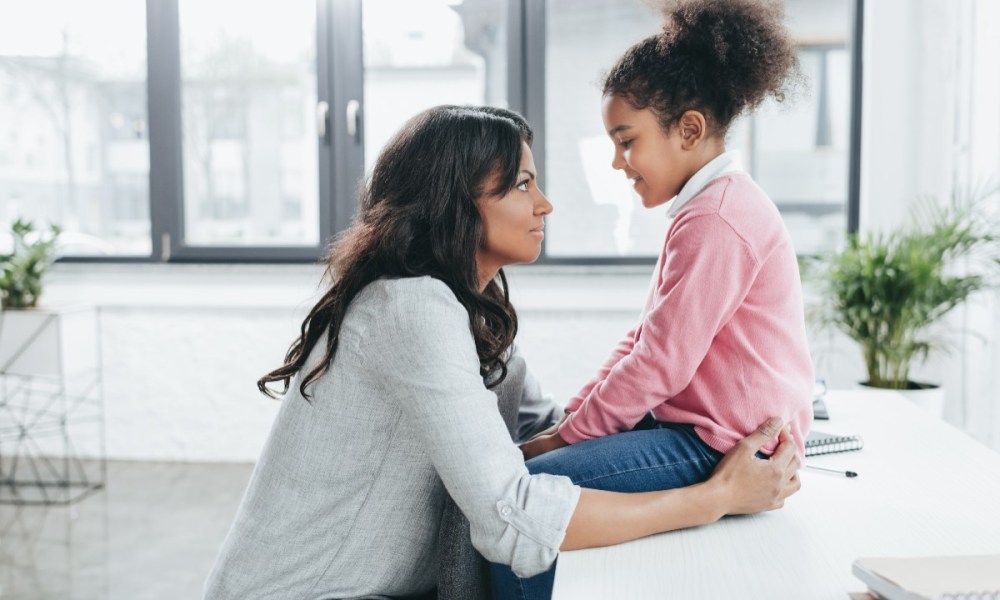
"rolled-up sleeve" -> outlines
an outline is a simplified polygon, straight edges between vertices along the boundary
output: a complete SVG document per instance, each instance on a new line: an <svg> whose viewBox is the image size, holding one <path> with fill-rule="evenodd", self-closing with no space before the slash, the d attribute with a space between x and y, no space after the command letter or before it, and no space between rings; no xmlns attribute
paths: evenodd
<svg viewBox="0 0 1000 600"><path fill-rule="evenodd" d="M447 286L431 277L391 281L392 292L385 297L385 313L370 323L362 351L371 359L382 390L398 404L413 435L420 440L445 487L469 521L472 543L489 561L509 564L517 575L525 577L545 571L554 563L581 490L566 477L546 475L529 475L497 409L496 396L484 387L467 313Z"/></svg>

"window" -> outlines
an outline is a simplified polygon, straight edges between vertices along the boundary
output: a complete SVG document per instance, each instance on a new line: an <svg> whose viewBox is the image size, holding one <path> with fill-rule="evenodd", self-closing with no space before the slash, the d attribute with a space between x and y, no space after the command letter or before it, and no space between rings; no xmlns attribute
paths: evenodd
<svg viewBox="0 0 1000 600"><path fill-rule="evenodd" d="M540 263L650 263L658 252L666 225L665 208L644 210L624 178L610 167L612 149L600 120L600 77L627 46L659 29L660 16L643 0L292 0L286 3L247 3L234 0L156 0L95 0L85 6L65 0L45 0L21 7L17 19L0 22L0 225L19 216L63 225L69 254L92 260L217 261L315 261L330 238L350 224L358 199L358 183L390 136L410 115L435 104L489 104L521 111L536 129L535 156L542 184L555 205ZM800 254L830 249L857 220L859 62L855 45L861 0L786 0L789 23L798 41L809 92L790 108L769 106L734 127L729 146L743 149L744 162L781 209Z"/></svg>
<svg viewBox="0 0 1000 600"><path fill-rule="evenodd" d="M318 148L314 115L317 99L316 48L316 8L311 0L276 3L248 3L235 0L180 0L181 101L184 187L184 242L191 246L315 246L319 243Z"/></svg>
<svg viewBox="0 0 1000 600"><path fill-rule="evenodd" d="M409 118L422 110L441 104L484 104L507 106L507 28L505 4L497 1L413 0L365 0L362 6L363 20L364 67L365 165L370 168L387 140Z"/></svg>
<svg viewBox="0 0 1000 600"><path fill-rule="evenodd" d="M82 3L69 0L48 0L17 5L17 18L0 19L0 139L0 229L6 230L17 217L31 220L46 228L49 221L64 227L65 252L81 255L121 257L150 254L149 163L146 100L146 45L144 4L130 0L102 0L96 3Z"/></svg>
<svg viewBox="0 0 1000 600"><path fill-rule="evenodd" d="M843 238L847 226L849 202L849 166L851 154L851 2L847 0L827 0L823 2L796 0L786 3L786 13L799 47L800 66L808 87L800 98L791 98L784 107L769 100L750 122L747 154L751 171L758 182L770 195L781 211L799 254L817 254L832 250Z"/></svg>
<svg viewBox="0 0 1000 600"><path fill-rule="evenodd" d="M545 189L555 208L547 223L545 255L550 258L655 256L662 244L665 220L665 207L646 211L621 172L611 169L612 148L601 119L601 77L623 51L637 41L659 30L659 18L652 9L638 2L604 2L600 0L551 0L546 3L545 92Z"/></svg>

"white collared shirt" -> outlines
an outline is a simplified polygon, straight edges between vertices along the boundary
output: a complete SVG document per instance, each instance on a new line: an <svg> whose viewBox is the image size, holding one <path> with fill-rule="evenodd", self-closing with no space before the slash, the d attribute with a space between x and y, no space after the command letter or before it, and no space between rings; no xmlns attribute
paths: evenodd
<svg viewBox="0 0 1000 600"><path fill-rule="evenodd" d="M735 172L743 172L741 153L737 150L731 150L721 154L699 169L688 181L669 205L666 214L671 218L676 216L683 207L695 196L699 193L713 180L723 175Z"/></svg>

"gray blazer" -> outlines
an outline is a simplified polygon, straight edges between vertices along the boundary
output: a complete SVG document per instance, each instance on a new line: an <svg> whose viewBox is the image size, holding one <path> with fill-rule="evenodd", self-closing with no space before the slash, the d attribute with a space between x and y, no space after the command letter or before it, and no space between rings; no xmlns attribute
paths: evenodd
<svg viewBox="0 0 1000 600"><path fill-rule="evenodd" d="M471 545L469 522L450 496L446 500L439 536L439 568L436 600L488 600L492 598L488 563ZM563 412L562 408L544 396L538 383L527 368L523 359L516 350L507 363L507 373L504 381L492 389L498 397L498 408L514 442L518 442L527 439L557 422Z"/></svg>
<svg viewBox="0 0 1000 600"><path fill-rule="evenodd" d="M392 597L423 593L437 585L441 522L448 493L468 520L471 543L490 561L511 564L515 572L526 577L543 571L553 564L581 490L563 476L529 475L497 407L496 395L484 387L467 313L446 285L433 278L382 280L367 286L350 305L340 332L339 349L326 374L310 387L311 403L300 396L295 379L283 403L232 526L206 585L205 597L210 600L270 598L312 599ZM552 420L551 404L541 402L534 418L528 401L523 430L534 430ZM322 341L305 366L307 372L322 359Z"/></svg>

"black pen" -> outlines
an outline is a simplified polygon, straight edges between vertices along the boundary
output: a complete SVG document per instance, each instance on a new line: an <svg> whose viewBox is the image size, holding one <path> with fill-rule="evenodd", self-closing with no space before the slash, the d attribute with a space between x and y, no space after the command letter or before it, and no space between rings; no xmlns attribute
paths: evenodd
<svg viewBox="0 0 1000 600"><path fill-rule="evenodd" d="M805 467L811 469L837 474L845 476L849 478L857 477L858 475L856 472L848 470L847 471L829 468L810 464L806 464Z"/></svg>

